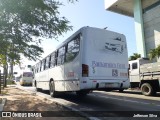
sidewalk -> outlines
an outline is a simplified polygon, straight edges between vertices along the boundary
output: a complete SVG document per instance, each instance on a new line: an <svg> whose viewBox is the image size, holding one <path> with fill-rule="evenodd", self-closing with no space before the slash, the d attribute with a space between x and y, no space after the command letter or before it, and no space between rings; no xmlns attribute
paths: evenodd
<svg viewBox="0 0 160 120"><path fill-rule="evenodd" d="M4 93L6 94L1 95L0 98L6 98L7 100L5 105L3 111L37 111L56 111L61 113L63 115L60 117L51 117L43 118L45 117L39 118L3 118L3 120L33 120L50 120L48 119L57 120L87 120L87 118L81 117L67 117L69 113L70 115L68 116L72 116L79 113L72 112L68 109L47 99L41 97L36 95L36 93L29 93L25 91L24 91L12 86L13 87L6 87ZM68 112L67 112L67 116L63 111L70 111ZM0 110L2 110L2 106L0 106ZM81 115L76 115L79 116Z"/></svg>
<svg viewBox="0 0 160 120"><path fill-rule="evenodd" d="M3 108L6 102L6 100L7 99L3 98L4 99L0 98L0 112L3 111Z"/></svg>
<svg viewBox="0 0 160 120"><path fill-rule="evenodd" d="M3 111L3 109L7 99L2 97L3 96L3 93L2 94L0 94L0 112ZM4 91L3 91L4 92Z"/></svg>
<svg viewBox="0 0 160 120"><path fill-rule="evenodd" d="M3 100L0 98L0 113L3 109L3 106L1 101Z"/></svg>

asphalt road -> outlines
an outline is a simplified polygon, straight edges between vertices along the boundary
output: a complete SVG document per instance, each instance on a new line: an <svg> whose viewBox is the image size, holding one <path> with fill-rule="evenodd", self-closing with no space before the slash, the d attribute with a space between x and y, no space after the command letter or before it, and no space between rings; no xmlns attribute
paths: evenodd
<svg viewBox="0 0 160 120"><path fill-rule="evenodd" d="M44 92L37 92L37 94L46 98L47 98L71 108L74 110L80 111L86 114L90 117L93 116L97 119L98 118L104 119L106 117L131 117L135 115L141 115L141 117L147 117L144 115L147 115L151 117L156 117L156 115L160 117L160 94L158 93L159 94L155 97L150 97L142 95L139 91L132 91L128 90L130 91L124 91L124 93L120 93L115 91L114 92L96 91L95 91L92 93L83 98L80 98L75 95L77 94L71 93L67 93L57 96L57 98L52 98L47 94ZM33 92L35 92L35 88L26 86L27 87L18 86L19 88L27 90Z"/></svg>

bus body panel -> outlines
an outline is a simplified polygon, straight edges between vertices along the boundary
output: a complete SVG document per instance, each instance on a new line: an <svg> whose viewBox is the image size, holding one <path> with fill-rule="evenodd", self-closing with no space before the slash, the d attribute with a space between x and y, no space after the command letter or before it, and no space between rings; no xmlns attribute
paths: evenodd
<svg viewBox="0 0 160 120"><path fill-rule="evenodd" d="M88 88L95 89L98 82L99 85L98 88L103 88L107 87L120 88L122 82L124 88L128 88L129 86L128 73L128 58L127 47L125 37L124 35L104 30L91 28L86 28L85 31L86 37L84 34L83 45L83 50L82 54L83 54L82 60L82 64L85 64L89 66L89 76L85 78L83 77L82 76L81 81L86 81L88 82L81 84L81 89L90 89ZM118 44L121 48L121 52L120 53L118 49L117 52L115 49L111 50L110 49L106 49L106 43L114 44Z"/></svg>
<svg viewBox="0 0 160 120"><path fill-rule="evenodd" d="M65 84L65 91L75 91L80 90L80 68L81 68L80 57L81 52L79 52L75 59L71 62L65 63L64 66L64 70L65 76L64 74Z"/></svg>
<svg viewBox="0 0 160 120"><path fill-rule="evenodd" d="M42 89L45 90L49 90L49 83L52 78L55 82L55 89L58 91L64 91L64 76L63 78L64 74L64 67L62 66L59 67L56 67L46 70L35 75L36 76L35 78L37 82L37 87ZM36 79L37 78L39 79Z"/></svg>
<svg viewBox="0 0 160 120"><path fill-rule="evenodd" d="M36 74L34 79L36 78L37 83L36 83L38 88L41 88L45 90L45 87L46 89L49 87L47 86L48 85L47 79L48 79L48 71L46 70L42 72L40 72ZM46 88L47 87L47 88Z"/></svg>
<svg viewBox="0 0 160 120"><path fill-rule="evenodd" d="M65 88L64 83L64 66L60 65L60 66L54 68L50 68L53 70L49 71L49 76L50 76L49 80L52 79L56 82L54 82L55 86L55 90L60 91L64 91L64 86Z"/></svg>

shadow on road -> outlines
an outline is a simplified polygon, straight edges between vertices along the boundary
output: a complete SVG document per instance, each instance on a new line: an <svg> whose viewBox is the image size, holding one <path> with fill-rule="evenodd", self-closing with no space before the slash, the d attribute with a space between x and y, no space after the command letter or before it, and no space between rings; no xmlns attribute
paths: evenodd
<svg viewBox="0 0 160 120"><path fill-rule="evenodd" d="M134 91L124 91L120 93L132 94L141 95L142 95L141 91L136 91L132 90ZM151 96L154 97L160 97L160 92L158 92L155 96ZM114 92L119 93L119 91L111 91Z"/></svg>
<svg viewBox="0 0 160 120"><path fill-rule="evenodd" d="M125 91L121 92L117 91L113 91L112 92L121 93L134 94L141 95L143 94L139 91Z"/></svg>

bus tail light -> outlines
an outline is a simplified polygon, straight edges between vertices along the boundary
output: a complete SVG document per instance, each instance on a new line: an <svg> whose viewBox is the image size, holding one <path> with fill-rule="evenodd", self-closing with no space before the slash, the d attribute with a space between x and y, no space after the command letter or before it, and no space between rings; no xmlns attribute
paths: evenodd
<svg viewBox="0 0 160 120"><path fill-rule="evenodd" d="M89 68L88 65L84 64L82 64L82 77L88 77Z"/></svg>

